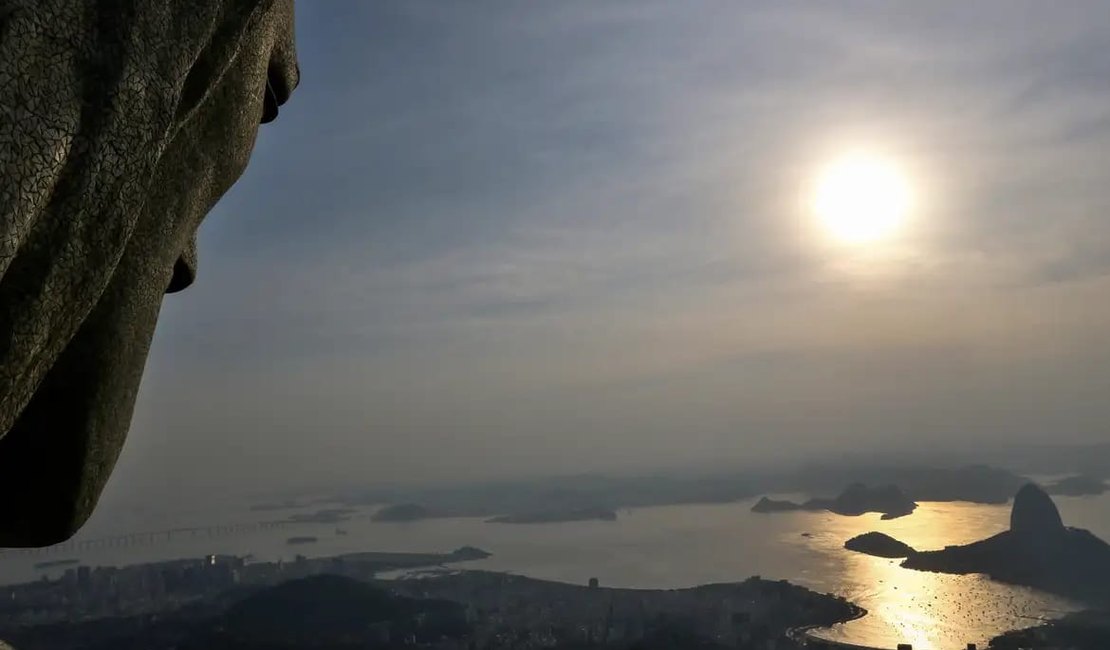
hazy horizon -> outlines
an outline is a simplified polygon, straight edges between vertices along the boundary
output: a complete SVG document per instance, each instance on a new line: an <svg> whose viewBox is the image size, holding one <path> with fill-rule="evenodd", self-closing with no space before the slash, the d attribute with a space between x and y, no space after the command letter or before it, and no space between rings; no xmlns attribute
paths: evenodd
<svg viewBox="0 0 1110 650"><path fill-rule="evenodd" d="M337 483L473 480L541 474L802 462L847 449L894 453L1042 442L1099 442L1110 417L1110 244L1106 151L1110 150L1110 20L1110 5L1087 1L1079 11L1026 1L977 3L974 8L864 2L825 5L628 3L443 4L430 2L298 4L296 25L303 83L274 124L263 127L250 167L201 228L199 279L187 292L166 298L130 436L107 494L178 495L209 490L246 491ZM912 209L899 232L871 246L850 246L829 239L808 210L812 185L829 160L860 149L894 160L913 193Z"/></svg>

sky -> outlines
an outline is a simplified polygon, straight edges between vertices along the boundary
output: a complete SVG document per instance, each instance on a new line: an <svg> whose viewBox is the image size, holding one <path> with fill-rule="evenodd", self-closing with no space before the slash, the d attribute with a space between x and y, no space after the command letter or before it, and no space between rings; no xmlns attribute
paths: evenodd
<svg viewBox="0 0 1110 650"><path fill-rule="evenodd" d="M1026 441L1080 442L1104 439L1110 415L1110 165L1110 5L1100 0L1060 4L1026 0L966 3L434 2L300 2L296 11L302 83L275 123L262 127L249 170L208 216L200 232L200 276L188 291L166 297L128 442L108 491L117 496L368 483L462 480L594 471L786 462L843 450L914 450ZM875 153L895 166L912 191L913 203L897 233L867 245L846 245L822 230L810 209L814 180L831 160L854 150Z"/></svg>

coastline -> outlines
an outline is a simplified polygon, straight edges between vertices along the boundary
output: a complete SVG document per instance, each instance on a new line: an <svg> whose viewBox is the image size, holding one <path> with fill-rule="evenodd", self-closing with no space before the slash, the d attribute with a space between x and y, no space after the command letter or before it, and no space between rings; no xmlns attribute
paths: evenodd
<svg viewBox="0 0 1110 650"><path fill-rule="evenodd" d="M827 639L817 636L816 632L830 629L834 626L808 625L788 630L786 636L792 641L806 647L828 650L884 650L883 648ZM854 611L852 616L833 625L841 625L864 618L869 614L868 610L858 605L848 602Z"/></svg>
<svg viewBox="0 0 1110 650"><path fill-rule="evenodd" d="M849 641L824 638L822 634L845 624L865 618L871 613L865 607L832 594L818 592L787 580L765 580L756 576L738 582L710 583L679 589L645 589L589 586L578 583L532 578L510 572L460 568L446 569L446 560L464 561L463 550L478 554L481 550L463 548L447 554L391 553L373 552L300 559L294 566L298 575L307 575L334 570L333 560L343 559L353 567L361 564L369 573L369 583L386 577L379 574L384 565L399 564L395 569L407 572L389 581L418 588L411 596L429 597L427 588L434 587L444 592L439 597L453 600L452 595L480 593L482 589L476 590L463 584L447 584L453 581L457 583L466 575L493 581L498 588L515 590L526 595L533 593L540 601L549 590L573 592L579 601L586 593L596 597L601 594L657 596L662 593L678 595L697 592L719 594L721 589L757 588L755 595L766 594L766 587L772 588L771 599L781 607L786 597L813 596L824 602L833 599L840 601L840 610L833 615L824 617L822 622L790 627L783 625L775 631L779 639L785 638L797 646L822 650L883 650L891 645L876 646ZM446 570L447 575L429 576L407 574L414 568ZM237 559L223 556L221 564ZM160 563L178 565L182 560ZM121 575L131 569L117 568ZM243 564L243 568L259 566ZM446 579L445 584L434 578ZM263 578L259 584L269 584ZM314 570L308 565L318 565Z"/></svg>
<svg viewBox="0 0 1110 650"><path fill-rule="evenodd" d="M974 630L974 638L985 640L1044 618L1056 618L1073 609L1039 593L973 577L902 571L886 562L844 551L842 540L876 527L909 541L918 539L905 534L901 520L879 525L874 517L852 518L797 513L769 519L749 512L749 504L647 508L621 518L618 524L563 523L558 530L538 526L486 526L480 518L425 521L407 528L371 522L360 516L345 525L350 535L334 536L332 529L321 524L303 526L306 534L317 534L321 540L307 552L285 544L286 535L302 533L301 528L250 531L251 534L211 537L186 535L180 544L106 545L80 554L82 562L91 566L131 566L137 563L201 556L204 553L255 554L250 563L283 560L290 564L294 553L314 556L346 555L366 549L446 550L479 538L489 542L496 556L456 567L513 573L584 586L590 576L600 576L602 585L643 589L683 588L717 581L741 581L752 575L773 575L820 592L848 595L850 600L867 609L871 618L811 631L813 637L892 649L895 641L910 637L880 619L895 622L900 615L926 612L924 605L934 594L956 590L979 604L975 609L992 618L989 620L955 614L959 627L933 640L943 647L964 647L960 629ZM958 532L922 542L923 549L948 543L967 543L1006 525L1004 507L925 502L906 522L949 522ZM12 583L40 580L43 574L57 579L65 567L49 571L31 571L32 564L38 559L65 558L61 553L2 553L1 569L10 570ZM902 596L891 619L882 605L887 602L887 591L871 592L865 587L874 576L869 568L873 563L883 572L877 577L901 586L891 596ZM1090 519L1110 513L1110 496L1069 502L1071 510ZM576 533L580 528L590 535L590 553L584 553ZM735 554L734 546L747 542L752 553ZM633 543L638 552L633 555L620 552ZM837 614L845 620L851 612L845 607ZM686 553L692 541L697 553Z"/></svg>

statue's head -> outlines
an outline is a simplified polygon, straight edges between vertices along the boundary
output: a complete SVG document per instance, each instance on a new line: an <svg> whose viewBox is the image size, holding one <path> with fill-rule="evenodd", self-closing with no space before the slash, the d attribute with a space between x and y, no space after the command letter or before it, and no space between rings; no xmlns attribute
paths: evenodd
<svg viewBox="0 0 1110 650"><path fill-rule="evenodd" d="M0 58L8 70L22 69L11 62L28 59L29 77L0 82L0 192L0 456L0 546L39 546L69 538L90 515L124 443L162 297L189 286L196 274L194 236L202 218L244 171L260 123L272 120L299 80L293 43L291 0L204 0L164 4L132 0L128 18L98 16L83 3L41 3L49 21L33 7L4 16L5 29L0 32ZM58 43L71 44L63 54L46 51ZM51 110L43 117L33 109L48 105Z"/></svg>

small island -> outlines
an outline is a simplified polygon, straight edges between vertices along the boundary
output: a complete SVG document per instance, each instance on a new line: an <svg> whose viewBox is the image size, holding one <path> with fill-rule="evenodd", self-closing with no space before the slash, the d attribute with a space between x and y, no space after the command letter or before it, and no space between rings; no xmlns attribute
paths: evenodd
<svg viewBox="0 0 1110 650"><path fill-rule="evenodd" d="M499 516L488 519L486 523L518 524L557 523L579 521L617 521L617 513L613 510L602 508L582 508L576 509L548 511L531 513L524 513Z"/></svg>
<svg viewBox="0 0 1110 650"><path fill-rule="evenodd" d="M870 512L882 513L882 519L892 519L911 514L918 505L896 486L888 485L872 488L860 483L853 483L834 499L813 498L801 504L788 501L773 500L767 497L762 498L751 508L754 513L769 513L795 511L826 511L846 516L857 516Z"/></svg>
<svg viewBox="0 0 1110 650"><path fill-rule="evenodd" d="M286 523L338 523L349 520L351 515L356 511L351 508L329 508L306 514L294 514L282 521Z"/></svg>
<svg viewBox="0 0 1110 650"><path fill-rule="evenodd" d="M844 545L846 549L882 558L905 558L917 552L912 547L881 532L869 532L849 539Z"/></svg>
<svg viewBox="0 0 1110 650"><path fill-rule="evenodd" d="M432 515L429 509L417 504L408 503L402 504L388 505L376 511L371 517L372 521L379 522L406 522L417 521L429 518Z"/></svg>
<svg viewBox="0 0 1110 650"><path fill-rule="evenodd" d="M761 513L771 513L795 511L802 509L802 505L786 500L777 500L764 496L751 508L752 512Z"/></svg>
<svg viewBox="0 0 1110 650"><path fill-rule="evenodd" d="M1100 479L1085 475L1077 475L1064 478L1046 486L1046 490L1050 495L1069 496L1096 496L1105 493L1110 487Z"/></svg>
<svg viewBox="0 0 1110 650"><path fill-rule="evenodd" d="M424 568L485 559L492 556L490 552L471 546L463 546L449 553L416 553L394 552L358 552L336 556L345 562L358 564L365 567L376 567L380 571L403 569Z"/></svg>
<svg viewBox="0 0 1110 650"><path fill-rule="evenodd" d="M491 557L491 553L476 547L470 546L463 546L449 553L445 559L445 562L458 562L480 560Z"/></svg>

